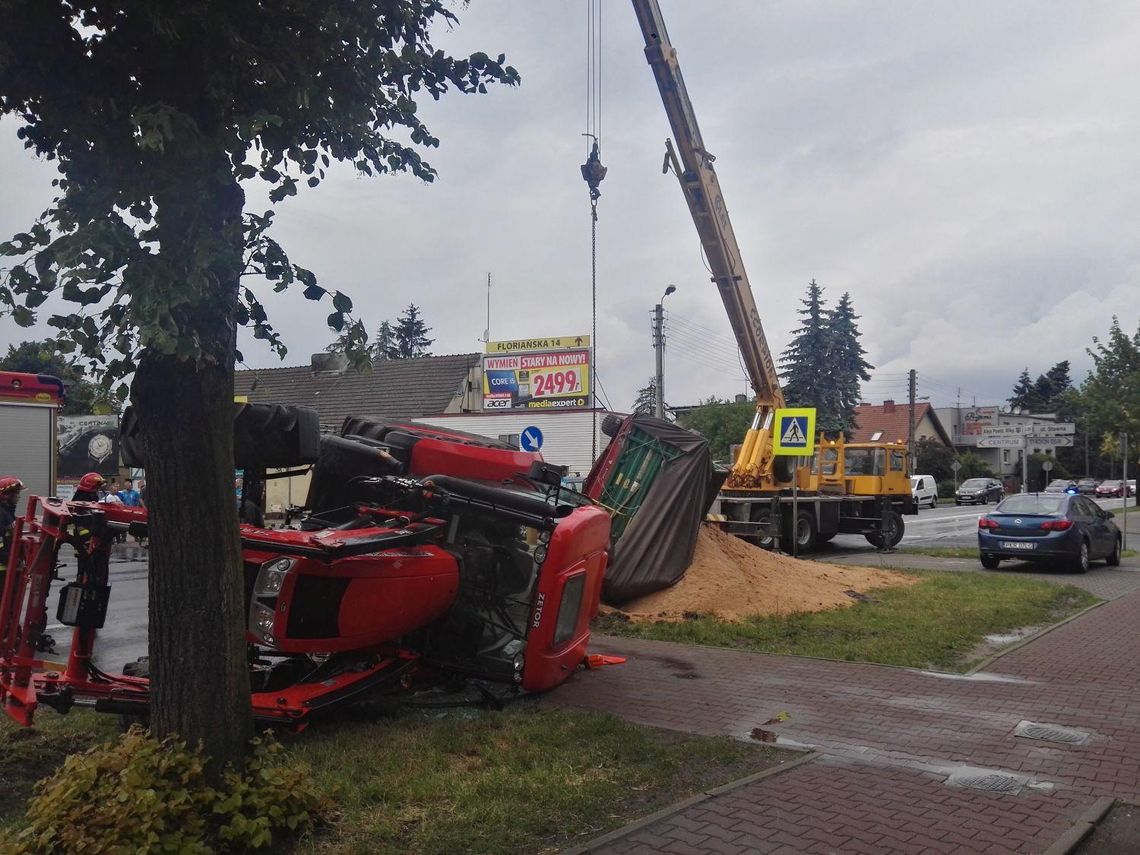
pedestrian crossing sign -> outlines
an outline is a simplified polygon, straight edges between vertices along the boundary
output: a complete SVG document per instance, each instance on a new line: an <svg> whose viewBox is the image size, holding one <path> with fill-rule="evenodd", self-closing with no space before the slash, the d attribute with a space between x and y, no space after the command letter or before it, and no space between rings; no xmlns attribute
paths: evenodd
<svg viewBox="0 0 1140 855"><path fill-rule="evenodd" d="M773 441L774 454L778 456L811 456L814 452L814 444L816 413L816 408L785 408L775 410Z"/></svg>

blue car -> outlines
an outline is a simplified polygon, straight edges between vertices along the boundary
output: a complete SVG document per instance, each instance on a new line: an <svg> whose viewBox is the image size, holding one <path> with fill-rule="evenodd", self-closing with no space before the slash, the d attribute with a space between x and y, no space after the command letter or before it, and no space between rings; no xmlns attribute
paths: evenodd
<svg viewBox="0 0 1140 855"><path fill-rule="evenodd" d="M987 569L997 569L1002 559L1039 560L1047 559L1063 562L1074 572L1085 573L1091 560L1104 559L1109 566L1119 566L1121 555L1121 533L1112 515L1084 496L1072 494L1041 493L1012 495L978 521L978 538L981 565Z"/></svg>

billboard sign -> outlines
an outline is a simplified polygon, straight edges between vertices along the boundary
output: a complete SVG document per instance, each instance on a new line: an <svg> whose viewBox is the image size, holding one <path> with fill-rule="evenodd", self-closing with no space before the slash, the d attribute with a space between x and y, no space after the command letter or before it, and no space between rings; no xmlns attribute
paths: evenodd
<svg viewBox="0 0 1140 855"><path fill-rule="evenodd" d="M984 426L996 424L999 413L999 408L995 406L988 406L984 407L975 407L964 410L961 415L961 435L973 436L984 435Z"/></svg>
<svg viewBox="0 0 1140 855"><path fill-rule="evenodd" d="M590 375L591 359L588 336L563 336L487 343L487 353L483 358L483 409L489 411L564 409L586 408L591 405Z"/></svg>
<svg viewBox="0 0 1140 855"><path fill-rule="evenodd" d="M58 478L72 480L93 471L110 478L117 474L119 463L119 421L116 415L61 416L58 420Z"/></svg>

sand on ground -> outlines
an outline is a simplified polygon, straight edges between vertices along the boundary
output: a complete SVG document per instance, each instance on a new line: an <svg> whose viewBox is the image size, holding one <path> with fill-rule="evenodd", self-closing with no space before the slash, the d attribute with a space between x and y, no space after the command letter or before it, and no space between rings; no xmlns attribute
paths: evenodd
<svg viewBox="0 0 1140 855"><path fill-rule="evenodd" d="M694 558L685 575L675 586L640 598L611 611L626 615L633 621L680 621L698 614L711 615L728 620L740 620L751 615L783 615L800 612L812 612L852 605L873 589L909 585L918 581L915 577L884 570L837 565L793 558L759 548L713 526L701 525Z"/></svg>

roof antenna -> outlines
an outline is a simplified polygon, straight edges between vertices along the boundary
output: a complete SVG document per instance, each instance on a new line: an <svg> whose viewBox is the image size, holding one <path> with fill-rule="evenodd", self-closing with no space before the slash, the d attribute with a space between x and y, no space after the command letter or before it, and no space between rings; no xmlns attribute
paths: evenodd
<svg viewBox="0 0 1140 855"><path fill-rule="evenodd" d="M486 300L486 326L483 336L480 340L485 343L489 343L490 339L491 305L491 273L488 271L486 286L487 291Z"/></svg>

